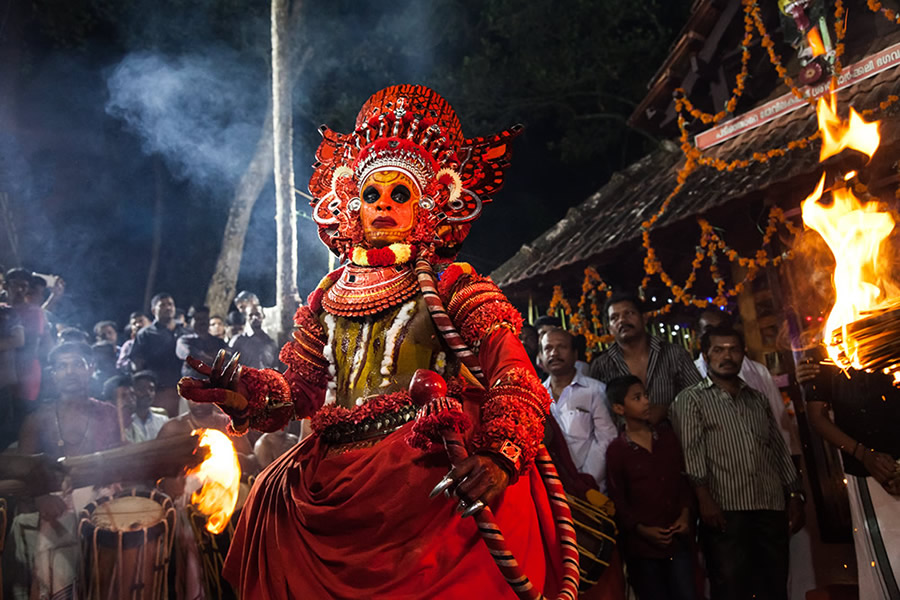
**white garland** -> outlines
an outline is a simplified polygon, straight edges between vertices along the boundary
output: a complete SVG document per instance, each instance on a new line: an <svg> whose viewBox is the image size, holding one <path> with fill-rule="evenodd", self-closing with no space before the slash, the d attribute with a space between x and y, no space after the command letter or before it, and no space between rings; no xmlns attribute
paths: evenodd
<svg viewBox="0 0 900 600"><path fill-rule="evenodd" d="M393 366L393 356L397 341L400 333L409 322L416 311L417 304L417 300L414 299L403 305L385 334L385 341L384 352L380 370L383 380L379 387L388 387L390 384L390 377L392 373Z"/></svg>
<svg viewBox="0 0 900 600"><path fill-rule="evenodd" d="M334 316L326 312L324 318L327 334L327 342L323 349L323 354L328 363L328 371L330 379L327 385L325 400L325 404L334 404L336 401L336 389L337 385L336 366L333 347L336 328L336 322Z"/></svg>
<svg viewBox="0 0 900 600"><path fill-rule="evenodd" d="M361 338L355 350L353 360L348 386L352 387L357 378L359 373L363 366L363 357L368 346L369 338L371 331L371 321L367 318L361 332Z"/></svg>

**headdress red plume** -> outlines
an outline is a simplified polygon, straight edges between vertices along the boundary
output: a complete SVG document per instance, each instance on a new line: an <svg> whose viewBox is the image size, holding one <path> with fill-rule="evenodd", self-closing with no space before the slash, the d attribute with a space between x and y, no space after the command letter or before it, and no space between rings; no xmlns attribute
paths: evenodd
<svg viewBox="0 0 900 600"><path fill-rule="evenodd" d="M437 250L442 259L451 260L469 231L471 222L479 217L484 203L501 188L511 155L511 142L523 129L518 125L491 137L465 139L454 110L441 96L427 87L414 85L397 85L377 92L363 106L357 118L354 132L347 134L336 133L323 125L320 129L323 139L316 153L317 160L309 185L314 216L322 241L338 255L347 256L353 247L364 243L359 216L359 187L367 175L377 169L389 168L402 170L420 185L422 193L416 227L407 241L430 254Z"/></svg>

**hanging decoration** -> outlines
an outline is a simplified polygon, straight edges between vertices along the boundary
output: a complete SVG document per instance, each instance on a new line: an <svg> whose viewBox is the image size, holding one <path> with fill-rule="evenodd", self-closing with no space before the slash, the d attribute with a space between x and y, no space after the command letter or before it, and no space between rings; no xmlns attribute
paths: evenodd
<svg viewBox="0 0 900 600"><path fill-rule="evenodd" d="M782 226L793 237L801 231L776 205L771 208L760 249L752 256L742 256L728 245L712 225L704 219L697 219L701 232L689 275L683 284L678 285L664 268L651 241L650 232L682 190L690 175L700 167L709 167L721 172L747 168L755 163L764 164L797 149L805 149L821 137L820 129L777 148L752 153L750 158L727 161L717 157L705 155L691 141L688 129L688 117L707 125L716 125L733 114L746 88L752 43L758 37L779 77L793 94L815 108L816 99L807 97L788 74L763 21L757 0L742 0L744 15L744 35L742 39L741 69L736 76L732 94L721 112L707 113L693 106L683 87L675 90L675 107L684 162L676 175L676 185L663 201L657 211L641 224L644 276L638 293L644 296L654 277L658 277L672 295L671 301L648 313L649 318L669 313L676 304L705 308L711 304L723 308L747 286L765 267L776 267L793 256L789 252L772 256L767 249L775 232ZM589 349L613 340L604 330L601 313L602 299L611 295L611 289L594 268L585 269L581 296L574 311L559 285L555 287L547 314L563 314L570 323L570 331L587 337ZM817 26L817 33L807 37L807 43L814 44L818 35L831 61L832 89L841 73L848 14L841 0L834 2L835 44L830 51L831 40L822 18L807 27L801 19L805 35ZM705 260L709 258L709 272L716 289L715 297L698 297L691 292ZM745 269L744 279L729 288L718 262L723 259ZM890 95L877 106L859 112L866 117L888 108L900 100L897 95ZM868 7L900 25L900 16L873 0L868 0ZM781 0L778 6L795 12L810 3ZM859 194L865 191L865 185L856 182L854 188Z"/></svg>

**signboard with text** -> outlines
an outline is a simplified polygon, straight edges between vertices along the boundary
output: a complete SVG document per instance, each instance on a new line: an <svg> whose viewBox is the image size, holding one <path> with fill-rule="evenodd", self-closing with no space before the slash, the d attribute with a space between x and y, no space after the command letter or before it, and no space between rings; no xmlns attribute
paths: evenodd
<svg viewBox="0 0 900 600"><path fill-rule="evenodd" d="M696 147L701 150L709 148L774 120L808 104L805 98L817 98L826 94L830 86L830 77L822 83L803 88L804 98L798 98L792 93L786 94L695 136ZM874 54L852 65L844 67L837 83L837 90L841 90L893 67L900 65L900 42Z"/></svg>

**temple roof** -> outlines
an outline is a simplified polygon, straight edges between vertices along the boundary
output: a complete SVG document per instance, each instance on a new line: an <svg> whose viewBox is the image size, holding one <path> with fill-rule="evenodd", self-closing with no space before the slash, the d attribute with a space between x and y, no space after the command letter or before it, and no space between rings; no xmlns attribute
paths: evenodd
<svg viewBox="0 0 900 600"><path fill-rule="evenodd" d="M676 175L684 163L683 153L674 142L665 141L658 149L611 177L608 183L577 206L570 209L565 217L519 251L490 275L507 292L529 288L545 287L545 280L557 283L559 270L580 270L589 265L601 266L615 248L640 240L642 223L655 214L676 185ZM818 140L805 149L795 149L766 163L755 162L746 168L721 172L711 167L700 167L693 172L666 212L654 226L654 230L666 228L715 208L803 175L813 175L818 167L819 144ZM813 108L806 106L705 151L704 155L729 161L750 158L754 153L784 146L816 131L816 118ZM839 105L852 105L859 110L876 107L891 95L900 95L900 67L895 67L862 81L839 93ZM882 151L900 136L900 101L874 116L882 121Z"/></svg>

